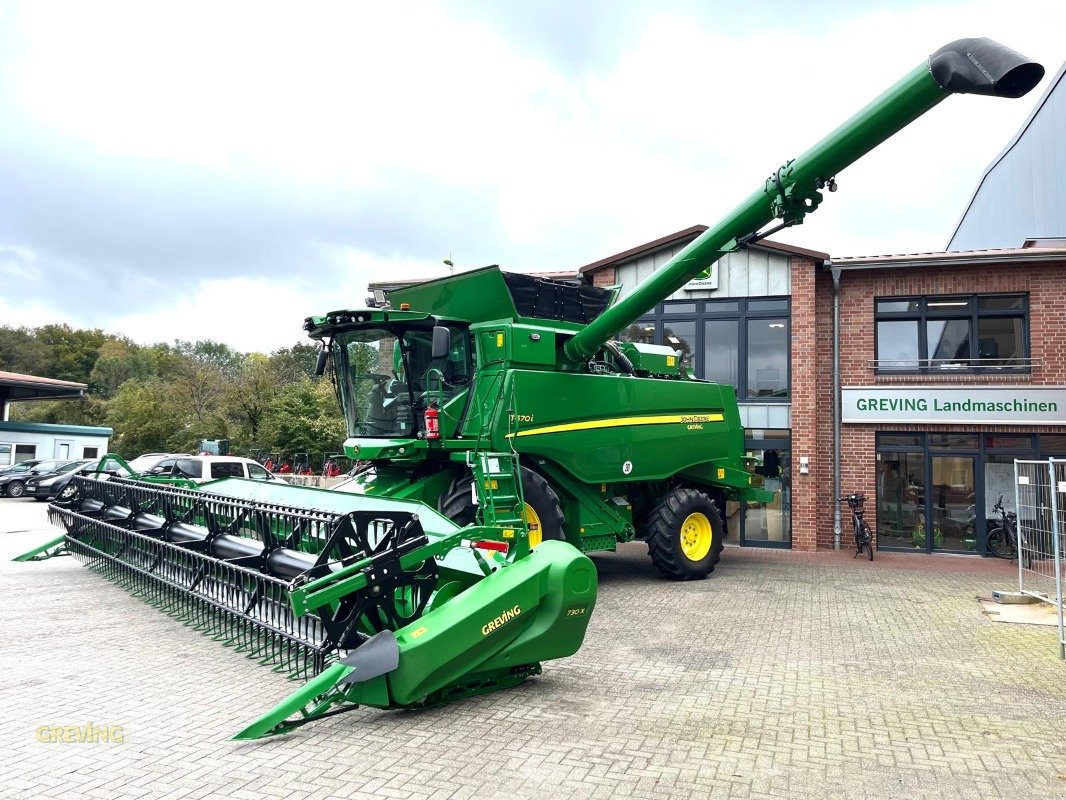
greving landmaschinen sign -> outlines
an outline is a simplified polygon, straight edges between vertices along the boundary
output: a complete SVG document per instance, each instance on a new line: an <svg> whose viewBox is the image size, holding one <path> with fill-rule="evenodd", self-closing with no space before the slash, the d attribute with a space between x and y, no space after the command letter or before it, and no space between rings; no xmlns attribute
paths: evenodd
<svg viewBox="0 0 1066 800"><path fill-rule="evenodd" d="M1035 387L1027 386L968 387L934 386L909 387L842 387L842 423L906 422L925 423L1005 424L1022 425L1066 424L1066 387Z"/></svg>

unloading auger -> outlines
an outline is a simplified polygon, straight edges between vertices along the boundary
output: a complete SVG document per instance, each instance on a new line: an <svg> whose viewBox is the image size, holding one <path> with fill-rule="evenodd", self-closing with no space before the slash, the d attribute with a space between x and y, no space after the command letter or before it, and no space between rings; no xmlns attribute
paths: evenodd
<svg viewBox="0 0 1066 800"><path fill-rule="evenodd" d="M754 194L619 302L602 290L513 275L490 268L398 290L389 305L339 311L306 320L306 331L323 344L320 373L331 356L349 428L346 455L370 464L347 488L351 493L226 478L197 490L75 478L76 494L51 506L51 518L66 534L19 557L28 561L68 552L176 617L307 683L236 736L244 740L289 731L300 724L360 705L388 708L422 707L511 686L540 671L540 662L573 654L580 647L596 600L596 569L583 552L614 549L619 542L643 538L661 574L681 580L705 578L722 554L720 510L727 501L766 499L744 468L744 436L734 390L691 378L674 350L611 338L723 256L813 213L840 171L954 92L1019 98L1041 81L1043 67L988 39L966 39L947 45L806 153L778 168Z"/></svg>

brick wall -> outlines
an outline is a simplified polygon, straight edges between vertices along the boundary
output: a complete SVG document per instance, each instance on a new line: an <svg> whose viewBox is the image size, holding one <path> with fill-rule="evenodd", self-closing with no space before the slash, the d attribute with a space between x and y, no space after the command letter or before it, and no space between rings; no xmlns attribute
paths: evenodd
<svg viewBox="0 0 1066 800"><path fill-rule="evenodd" d="M817 509L819 492L817 488L824 478L826 464L817 455L818 443L818 383L820 378L818 366L818 320L815 312L817 269L813 261L794 256L791 267L791 445L792 507L791 511L792 547L798 550L812 550L816 547L818 528ZM810 473L801 475L800 460L803 456L809 459Z"/></svg>
<svg viewBox="0 0 1066 800"><path fill-rule="evenodd" d="M613 286L616 282L616 268L612 266L599 269L592 273L592 281L594 286Z"/></svg>
<svg viewBox="0 0 1066 800"><path fill-rule="evenodd" d="M987 264L966 269L958 267L874 270L844 273L841 280L841 380L843 386L949 383L955 385L1066 385L1066 262L1035 265ZM926 376L876 375L870 362L874 357L874 298L896 296L1028 292L1030 308L1030 356L1040 362L1029 375L960 375ZM808 279L802 278L803 262L796 263L793 274L793 451L795 483L793 495L793 548L832 547L833 534L832 455L832 277L807 263ZM876 533L876 481L875 432L882 431L1037 433L1066 433L1066 427L887 424L873 425L844 424L841 430L841 458L842 492L860 491L868 495L867 517ZM797 330L806 337L813 327L799 317L811 308L808 286L815 286L814 354L808 341L796 341ZM812 475L801 485L797 460L802 454L812 458ZM850 523L846 509L843 514L844 542L848 542Z"/></svg>

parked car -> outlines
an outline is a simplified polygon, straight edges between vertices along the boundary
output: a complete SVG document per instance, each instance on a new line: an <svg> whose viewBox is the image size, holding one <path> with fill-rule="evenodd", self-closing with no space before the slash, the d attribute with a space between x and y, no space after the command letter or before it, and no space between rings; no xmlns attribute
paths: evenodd
<svg viewBox="0 0 1066 800"><path fill-rule="evenodd" d="M253 480L286 482L281 478L275 476L253 459L229 456L209 456L169 456L160 460L156 466L141 473L145 477L151 478L162 477L178 478L198 483L229 477L247 478Z"/></svg>
<svg viewBox="0 0 1066 800"><path fill-rule="evenodd" d="M73 462L59 469L30 478L26 481L25 492L36 500L42 502L54 497L61 497L69 485L72 491L74 487L69 484L75 475L94 475L105 480L113 475L119 475L125 477L135 477L135 473L130 472L114 461L104 465L104 470L100 469L101 459Z"/></svg>
<svg viewBox="0 0 1066 800"><path fill-rule="evenodd" d="M40 459L34 459L15 463L10 465L0 466L0 475L7 474L14 472L26 472L44 461Z"/></svg>
<svg viewBox="0 0 1066 800"><path fill-rule="evenodd" d="M16 498L24 495L27 481L34 477L51 472L64 466L75 462L68 460L45 460L37 462L34 466L24 470L12 470L0 476L0 495Z"/></svg>
<svg viewBox="0 0 1066 800"><path fill-rule="evenodd" d="M156 467L162 462L167 459L186 458L193 457L189 453L147 453L139 456L129 461L128 464L133 471L138 474L146 474Z"/></svg>

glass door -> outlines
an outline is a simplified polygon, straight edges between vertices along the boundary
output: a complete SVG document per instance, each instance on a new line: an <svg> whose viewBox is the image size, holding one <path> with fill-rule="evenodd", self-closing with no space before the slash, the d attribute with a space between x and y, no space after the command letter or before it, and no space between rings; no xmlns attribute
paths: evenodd
<svg viewBox="0 0 1066 800"><path fill-rule="evenodd" d="M878 454L877 471L877 548L926 549L925 521L926 485L924 454L918 452L887 452ZM852 533L851 519L849 511L845 505L842 509L842 527L844 537Z"/></svg>
<svg viewBox="0 0 1066 800"><path fill-rule="evenodd" d="M787 548L791 546L791 455L789 430L760 429L748 432L758 436L747 441L745 446L748 469L752 476L752 486L774 492L773 500L767 503L756 502L730 503L726 521L727 541L734 541L746 546Z"/></svg>
<svg viewBox="0 0 1066 800"><path fill-rule="evenodd" d="M926 551L944 550L960 552L971 552L975 550L976 510L975 477L977 460L972 456L935 454L930 457L931 477L929 497L929 517L926 532Z"/></svg>

